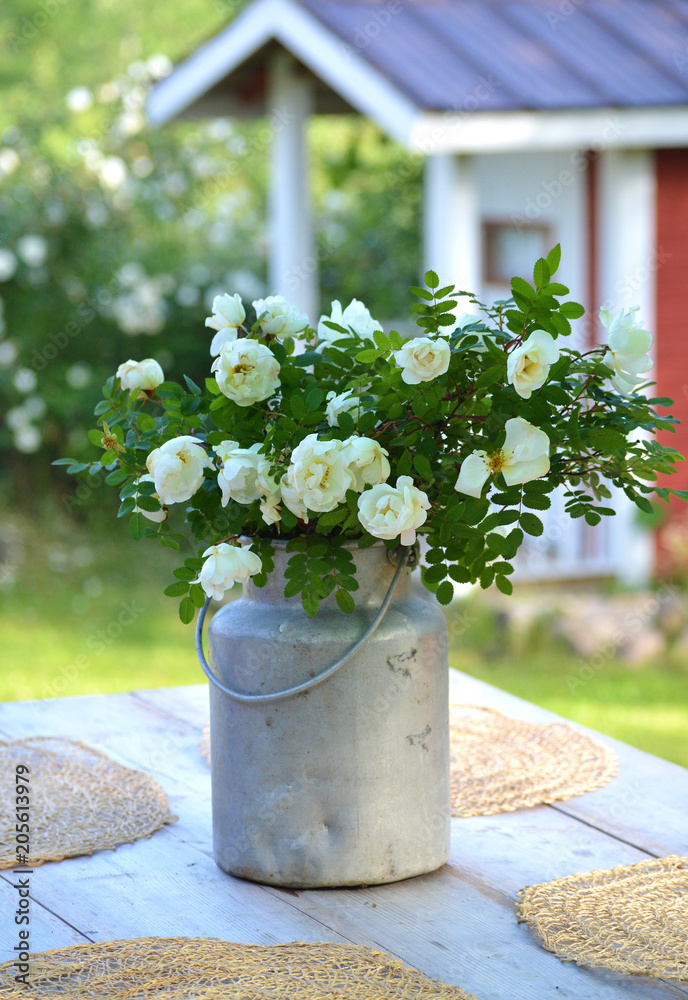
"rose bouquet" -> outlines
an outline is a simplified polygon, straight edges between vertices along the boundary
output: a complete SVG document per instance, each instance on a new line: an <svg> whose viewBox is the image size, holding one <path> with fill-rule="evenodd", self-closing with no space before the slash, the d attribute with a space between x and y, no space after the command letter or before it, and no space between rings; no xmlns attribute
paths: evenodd
<svg viewBox="0 0 688 1000"><path fill-rule="evenodd" d="M341 611L352 611L358 586L347 542L412 546L420 533L426 539L422 580L444 605L453 598L453 582L475 582L511 593L512 561L526 534L541 535L550 492L562 485L568 514L594 525L615 511L608 504L615 486L643 510L652 511L648 495L688 497L688 493L655 486L658 475L672 472L680 454L654 440L656 430L672 430L676 420L655 410L673 401L648 397L642 390L652 338L631 309L599 316L608 332L607 343L581 352L566 346L572 321L584 314L580 304L560 300L569 290L552 280L561 256L558 246L535 264L532 283L514 277L511 300L489 306L453 286L441 287L433 271L425 274L426 288L413 288L419 336L409 339L383 330L360 302L335 303L314 329L307 318L279 295L252 302L255 318L250 324L239 295L218 295L210 318L212 367L204 387L167 381L156 360L126 361L108 381L95 412L101 425L89 434L103 454L90 466L63 458L69 472L109 470L106 481L120 490L119 517L127 517L132 538L154 537L175 550L191 536L196 551L185 559L165 593L181 599L180 616L187 623L208 596L217 599L238 580L264 585L273 567L274 540L285 539L289 557L285 597L300 596L307 614L315 615L320 601L334 592ZM478 313L455 316L458 296L468 296Z"/></svg>

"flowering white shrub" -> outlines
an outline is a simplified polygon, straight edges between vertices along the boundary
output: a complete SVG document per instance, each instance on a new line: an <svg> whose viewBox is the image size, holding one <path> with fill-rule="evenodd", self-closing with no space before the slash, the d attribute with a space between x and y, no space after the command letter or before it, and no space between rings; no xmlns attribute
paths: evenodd
<svg viewBox="0 0 688 1000"><path fill-rule="evenodd" d="M423 581L443 604L452 600L454 582L478 581L511 593L512 561L525 536L544 532L538 513L550 507L549 493L563 485L567 514L593 525L615 511L605 505L613 483L645 511L652 509L647 495L688 497L688 493L656 486L657 476L672 472L678 453L652 439L650 431L669 429L677 422L655 410L671 403L642 394L641 376L649 370L651 338L630 310L600 315L609 332L608 342L582 353L566 346L571 321L584 313L578 303L558 300L569 291L551 279L559 263L559 247L535 264L532 284L515 277L512 300L489 307L473 299L482 316L453 317L453 286L441 288L434 272L426 273L427 287L412 289L420 301L414 308L421 336L404 340L395 330L386 335L356 299L344 311L336 301L314 330L286 300L275 296L253 302L257 320L247 328L243 303L237 295L216 295L207 326L225 336L204 387L159 380L147 362L125 362L109 381L96 411L102 426L89 435L104 451L92 470L108 467L107 482L118 487L133 538L156 537L173 548L184 537L173 524L180 506L200 553L186 559L165 593L182 598L179 615L188 622L208 595L217 599L235 582L251 578L261 587L271 571L274 539L285 538L290 556L285 597L300 595L307 613L315 615L320 601L333 593L342 611L352 611L357 583L345 542L410 546L421 532L427 544Z"/></svg>

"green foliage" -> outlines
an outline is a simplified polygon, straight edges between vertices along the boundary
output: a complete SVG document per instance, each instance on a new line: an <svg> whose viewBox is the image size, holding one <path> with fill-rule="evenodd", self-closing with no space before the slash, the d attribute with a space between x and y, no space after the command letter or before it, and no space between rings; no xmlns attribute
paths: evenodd
<svg viewBox="0 0 688 1000"><path fill-rule="evenodd" d="M271 398L240 406L214 381L163 382L154 392L125 391L117 378L108 378L96 411L100 423L89 439L104 452L91 466L66 458L67 472L99 474L103 462L121 498L120 516L127 518L133 539L155 538L172 547L185 540L151 482L143 480L151 452L176 437L188 436L209 450L229 440L253 449L263 483L247 496L230 488L224 498L216 480L225 460L216 453L185 505L185 520L199 553L179 567L165 593L181 600L180 619L189 622L205 597L198 579L206 547L249 537L263 565L254 582L261 587L272 570L273 540L285 539L288 556L285 598L300 597L307 614L316 615L320 602L332 594L343 613L353 611L358 584L348 541L370 546L381 536L394 548L402 531L419 530L427 544L422 580L443 605L453 600L454 583L473 582L511 594L513 560L526 535L540 537L552 490L563 485L566 513L593 525L612 513L610 484L619 488L643 510L651 509L649 494L687 496L653 484L658 474L670 473L680 456L651 437L654 430L671 428L676 421L654 409L668 401L649 399L639 393L621 397L611 386L602 346L583 354L565 346L540 386L527 395L516 393L508 359L536 329L567 336L572 303L558 302L568 289L552 281L560 255L557 247L535 265L533 284L514 278L513 300L490 307L477 303L484 317L457 327L452 312L462 291L440 285L434 271L426 274L427 288L414 289L420 304L413 309L420 331L446 358L446 370L408 383L402 376L402 363L396 353L405 343L398 333L363 332L332 325L340 339L318 344L315 329L303 332L303 353L294 353L294 341L264 334L257 323L238 333L267 347L279 364L280 387ZM327 445L344 484L324 500L297 479L294 450L308 438ZM549 443L549 465L511 477L508 422L515 419ZM364 519L359 507L373 483L388 497L394 494L390 516L398 527L390 532ZM457 476L466 458L485 455L485 485L478 496L457 490ZM377 450L377 473L357 464L354 441ZM327 406L332 394L351 397L353 406L332 420ZM262 504L271 496L274 516L266 518ZM258 483L255 465L244 473ZM290 496L281 486L288 472ZM428 513L418 517L421 497ZM327 492L329 470L320 487ZM305 478L316 474L309 464ZM309 496L317 509L306 507Z"/></svg>

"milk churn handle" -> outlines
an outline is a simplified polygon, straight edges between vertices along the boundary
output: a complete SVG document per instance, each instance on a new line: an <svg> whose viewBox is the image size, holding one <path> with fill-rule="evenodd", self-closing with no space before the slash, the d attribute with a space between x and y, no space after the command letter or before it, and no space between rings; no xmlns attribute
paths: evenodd
<svg viewBox="0 0 688 1000"><path fill-rule="evenodd" d="M364 633L349 649L346 653L327 669L309 680L285 690L266 694L251 695L237 692L221 683L212 672L207 662L203 649L203 629L205 617L211 598L207 598L199 614L196 627L196 650L201 667L212 684L236 701L247 703L264 703L281 699L307 691L326 680L347 663L374 633L380 624L390 604L402 571L409 560L409 555L416 551L402 545L399 550L399 562L387 592L375 617Z"/></svg>

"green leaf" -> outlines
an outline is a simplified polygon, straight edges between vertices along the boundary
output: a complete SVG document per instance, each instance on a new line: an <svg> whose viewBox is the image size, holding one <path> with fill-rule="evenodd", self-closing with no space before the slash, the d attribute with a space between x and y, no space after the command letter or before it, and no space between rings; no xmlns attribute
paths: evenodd
<svg viewBox="0 0 688 1000"><path fill-rule="evenodd" d="M189 589L189 595L194 604L198 608L202 608L205 602L206 595L201 584L193 584Z"/></svg>
<svg viewBox="0 0 688 1000"><path fill-rule="evenodd" d="M150 414L143 412L139 412L136 419L136 423L140 430L145 433L151 431L155 431L157 427L155 419Z"/></svg>
<svg viewBox="0 0 688 1000"><path fill-rule="evenodd" d="M521 515L520 524L523 530L529 534L534 536L538 536L542 535L544 530L542 522L536 515L526 512Z"/></svg>
<svg viewBox="0 0 688 1000"><path fill-rule="evenodd" d="M289 399L289 403L291 410L295 417L299 420L303 419L307 413L307 409L305 401L299 391L297 391L292 393Z"/></svg>
<svg viewBox="0 0 688 1000"><path fill-rule="evenodd" d="M310 617L314 617L317 613L319 605L319 598L317 595L308 584L306 584L301 594L303 608Z"/></svg>
<svg viewBox="0 0 688 1000"><path fill-rule="evenodd" d="M547 255L546 261L551 275L553 275L558 269L561 257L561 249L560 244L556 244L549 252Z"/></svg>
<svg viewBox="0 0 688 1000"><path fill-rule="evenodd" d="M50 465L57 466L69 466L77 464L77 460L72 458L61 458L54 461Z"/></svg>
<svg viewBox="0 0 688 1000"><path fill-rule="evenodd" d="M134 513L129 522L129 532L132 538L136 540L141 540L146 535L147 529L147 523L145 517L140 513Z"/></svg>
<svg viewBox="0 0 688 1000"><path fill-rule="evenodd" d="M193 394L198 396L202 395L202 390L191 378L184 374L185 381L189 389Z"/></svg>
<svg viewBox="0 0 688 1000"><path fill-rule="evenodd" d="M499 591L506 595L511 595L513 592L513 584L507 577L497 574L494 581Z"/></svg>
<svg viewBox="0 0 688 1000"><path fill-rule="evenodd" d="M375 362L380 357L380 351L376 349L364 349L355 356L355 360L361 363L368 364Z"/></svg>
<svg viewBox="0 0 688 1000"><path fill-rule="evenodd" d="M194 618L196 609L194 603L188 595L181 600L179 607L179 616L183 624L188 624L192 622Z"/></svg>
<svg viewBox="0 0 688 1000"><path fill-rule="evenodd" d="M319 387L312 387L307 393L305 397L305 405L309 410L314 411L318 409L325 397L324 393Z"/></svg>
<svg viewBox="0 0 688 1000"><path fill-rule="evenodd" d="M576 319L582 317L585 311L582 305L573 301L569 301L560 304L560 313L568 319Z"/></svg>
<svg viewBox="0 0 688 1000"><path fill-rule="evenodd" d="M440 583L436 591L436 596L439 603L446 606L450 604L454 597L454 589L452 584L447 580Z"/></svg>
<svg viewBox="0 0 688 1000"><path fill-rule="evenodd" d="M189 590L189 581L179 581L168 586L164 591L165 596L176 597L186 594Z"/></svg>
<svg viewBox="0 0 688 1000"><path fill-rule="evenodd" d="M336 593L336 602L341 610L346 613L350 613L354 611L355 607L355 603L349 592L343 589L339 589Z"/></svg>
<svg viewBox="0 0 688 1000"><path fill-rule="evenodd" d="M571 327L569 321L563 315L558 312L553 312L550 316L550 321L554 327L557 333L563 336L568 336L571 332Z"/></svg>
<svg viewBox="0 0 688 1000"><path fill-rule="evenodd" d="M447 567L444 562L440 562L425 568L423 575L423 583L432 586L439 583L447 577Z"/></svg>
<svg viewBox="0 0 688 1000"><path fill-rule="evenodd" d="M513 277L511 281L512 290L518 293L522 296L529 302L535 299L536 293L532 286L524 279L520 277Z"/></svg>
<svg viewBox="0 0 688 1000"><path fill-rule="evenodd" d="M634 503L642 510L647 513L652 514L654 513L654 509L652 503L645 497L638 495L634 496Z"/></svg>
<svg viewBox="0 0 688 1000"><path fill-rule="evenodd" d="M429 270L425 272L424 278L428 288L433 289L437 289L439 286L439 279L435 271Z"/></svg>
<svg viewBox="0 0 688 1000"><path fill-rule="evenodd" d="M540 289L549 283L550 279L550 271L546 261L542 258L539 258L534 266L533 277L536 288Z"/></svg>
<svg viewBox="0 0 688 1000"><path fill-rule="evenodd" d="M625 449L627 445L627 440L624 434L610 427L596 427L587 432L586 437L586 442L591 448L607 451L613 451Z"/></svg>
<svg viewBox="0 0 688 1000"><path fill-rule="evenodd" d="M301 592L304 582L304 576L291 579L285 584L284 593L285 598L290 598L298 596Z"/></svg>
<svg viewBox="0 0 688 1000"><path fill-rule="evenodd" d="M428 292L428 290L417 286L410 286L411 293L418 297L422 298L426 300L432 301L433 297L432 293Z"/></svg>
<svg viewBox="0 0 688 1000"><path fill-rule="evenodd" d="M543 494L533 493L525 493L524 491L523 502L525 506L532 509L543 510L549 509L551 505L550 498Z"/></svg>
<svg viewBox="0 0 688 1000"><path fill-rule="evenodd" d="M339 507L332 511L321 514L318 519L318 524L325 526L333 526L343 521L346 516L348 516L348 509L345 507Z"/></svg>
<svg viewBox="0 0 688 1000"><path fill-rule="evenodd" d="M415 468L424 481L428 483L434 478L434 474L428 458L423 454L417 451L413 459L413 464Z"/></svg>

